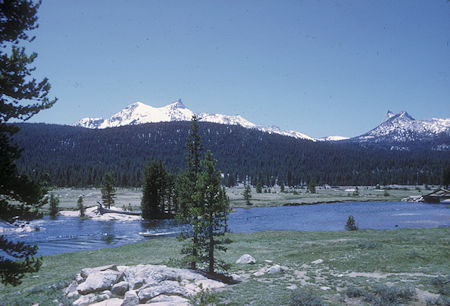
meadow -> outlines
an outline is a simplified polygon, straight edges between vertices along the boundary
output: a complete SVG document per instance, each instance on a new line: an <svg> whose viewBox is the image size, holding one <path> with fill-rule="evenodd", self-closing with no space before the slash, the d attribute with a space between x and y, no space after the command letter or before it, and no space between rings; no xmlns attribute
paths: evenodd
<svg viewBox="0 0 450 306"><path fill-rule="evenodd" d="M450 258L450 228L429 229L370 230L323 232L272 231L246 234L229 234L233 242L222 258L231 265L229 273L242 281L218 292L214 292L211 297L216 304L239 305L287 305L299 299L313 301L331 305L359 304L379 304L389 300L391 304L422 305L449 301L450 296L448 258ZM19 287L8 287L0 286L0 301L5 305L30 305L38 303L42 305L69 305L72 301L63 296L63 290L82 268L113 264L121 265L154 264L179 265L181 243L175 238L157 238L140 243L91 251L67 253L44 257L42 268L38 273L27 275ZM256 258L257 263L253 265L236 264L235 262L242 254L250 254ZM274 274L267 273L268 269L275 265L281 265L281 271Z"/></svg>
<svg viewBox="0 0 450 306"><path fill-rule="evenodd" d="M370 201L399 201L404 198L411 196L420 195L428 193L437 186L392 186L377 188L373 186L350 186L316 187L316 193L309 193L306 188L286 188L285 192L281 192L279 186L270 188L263 188L263 193L256 193L255 188L252 188L252 197L250 201L253 207L259 207L308 204L357 201L361 202ZM59 206L61 210L76 210L78 197L83 195L83 202L86 207L95 206L101 199L101 188L55 188L50 191L60 198ZM126 207L130 206L137 210L140 209L140 204L142 193L141 188L117 188L116 195L115 205L119 207ZM227 188L227 194L230 199L230 204L232 208L237 208L248 207L243 196L244 186L235 186L237 187Z"/></svg>

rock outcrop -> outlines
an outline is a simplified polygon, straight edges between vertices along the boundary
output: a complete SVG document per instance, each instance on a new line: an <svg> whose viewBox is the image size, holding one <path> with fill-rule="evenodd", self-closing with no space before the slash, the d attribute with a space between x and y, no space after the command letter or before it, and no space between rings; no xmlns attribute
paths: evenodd
<svg viewBox="0 0 450 306"><path fill-rule="evenodd" d="M256 259L252 256L248 254L244 254L235 262L238 264L254 264L256 263Z"/></svg>
<svg viewBox="0 0 450 306"><path fill-rule="evenodd" d="M113 305L118 305L129 306L147 303L155 303L183 305L188 305L188 300L189 296L197 294L202 290L213 290L227 286L224 283L209 279L202 275L193 271L186 269L171 268L163 265L152 265L120 266L111 265L94 268L88 268L84 269L78 274L73 282L64 290L67 297L76 299L72 304L80 306L95 304L100 306Z"/></svg>

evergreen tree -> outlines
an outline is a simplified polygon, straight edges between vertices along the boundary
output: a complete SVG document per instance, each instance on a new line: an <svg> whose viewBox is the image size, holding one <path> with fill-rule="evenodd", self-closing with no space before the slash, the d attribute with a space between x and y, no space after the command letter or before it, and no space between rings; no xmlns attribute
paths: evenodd
<svg viewBox="0 0 450 306"><path fill-rule="evenodd" d="M199 174L196 186L196 191L194 195L196 202L200 203L201 210L200 227L199 232L200 260L208 265L208 273L214 273L216 267L224 269L228 269L228 265L224 262L218 259L215 254L215 250L226 251L225 243L230 243L230 239L222 239L227 231L227 216L230 210L229 201L224 188L220 185L220 173L215 168L216 160L214 160L210 151L208 150L202 163L203 171Z"/></svg>
<svg viewBox="0 0 450 306"><path fill-rule="evenodd" d="M77 205L78 209L80 212L80 217L85 217L85 208L83 202L83 197L81 196L80 195L77 201Z"/></svg>
<svg viewBox="0 0 450 306"><path fill-rule="evenodd" d="M354 218L352 215L349 215L345 227L346 230L349 231L354 231L358 230L358 227Z"/></svg>
<svg viewBox="0 0 450 306"><path fill-rule="evenodd" d="M283 182L281 182L280 185L280 192L282 192L282 194L285 190L285 186Z"/></svg>
<svg viewBox="0 0 450 306"><path fill-rule="evenodd" d="M145 219L155 219L167 217L166 213L166 203L168 207L172 197L173 191L172 184L170 181L170 175L166 170L161 160L157 161L153 159L150 163L146 164L144 171L143 194L141 202L142 217ZM170 207L167 208L167 210L170 214Z"/></svg>
<svg viewBox="0 0 450 306"><path fill-rule="evenodd" d="M246 185L245 189L244 190L243 194L242 194L246 202L246 205L252 205L252 202L251 204L250 200L252 197L251 193L251 189L250 185Z"/></svg>
<svg viewBox="0 0 450 306"><path fill-rule="evenodd" d="M18 132L18 127L7 123L12 119L19 120L27 120L40 111L49 108L55 103L56 99L51 100L47 97L50 89L50 84L46 78L39 82L30 75L36 69L31 66L37 54L26 55L24 47L20 47L21 43L30 42L35 38L29 36L26 32L37 28L37 11L41 2L35 4L28 0L9 0L0 2L0 220L11 221L13 217L17 216L22 219L30 219L42 216L36 209L46 203L44 196L46 191L41 185L32 181L27 177L18 173L15 162L20 156L21 151L13 142L11 137ZM41 265L41 260L34 257L37 251L37 246L26 245L22 242L11 242L4 236L0 234L0 250L10 258L0 255L0 279L3 284L18 285L25 274L38 271ZM10 201L19 202L11 205Z"/></svg>
<svg viewBox="0 0 450 306"><path fill-rule="evenodd" d="M258 180L256 184L256 192L258 193L262 193L262 184L261 180Z"/></svg>
<svg viewBox="0 0 450 306"><path fill-rule="evenodd" d="M115 201L116 192L115 183L115 177L113 172L107 172L103 177L102 182L102 186L101 190L102 196L102 202L105 207L109 209L114 203Z"/></svg>
<svg viewBox="0 0 450 306"><path fill-rule="evenodd" d="M309 182L308 187L308 191L311 193L316 193L316 186L314 178L312 178Z"/></svg>
<svg viewBox="0 0 450 306"><path fill-rule="evenodd" d="M195 115L192 118L189 135L186 142L186 147L188 151L186 157L188 167L178 175L176 186L176 200L178 207L177 219L181 222L191 225L191 231L183 232L180 239L188 239L188 243L181 249L184 255L184 260L189 263L191 269L196 269L199 258L199 235L201 227L200 220L203 211L201 205L194 196L198 177L200 173L201 169L200 163L203 147L200 141L197 119Z"/></svg>
<svg viewBox="0 0 450 306"><path fill-rule="evenodd" d="M58 197L56 197L53 193L50 195L49 208L49 214L52 218L56 217L59 211L59 203L60 201Z"/></svg>

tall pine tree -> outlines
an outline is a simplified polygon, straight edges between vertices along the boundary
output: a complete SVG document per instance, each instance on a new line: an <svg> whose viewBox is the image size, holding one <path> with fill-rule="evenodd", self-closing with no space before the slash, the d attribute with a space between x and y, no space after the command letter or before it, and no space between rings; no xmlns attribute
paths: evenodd
<svg viewBox="0 0 450 306"><path fill-rule="evenodd" d="M225 252L228 249L223 245L231 241L223 237L228 230L227 223L227 216L230 211L229 200L223 187L221 187L221 179L220 174L215 168L216 162L213 158L211 152L208 150L203 161L201 163L203 170L198 176L196 187L196 191L194 195L195 201L200 204L201 215L199 219L200 226L199 233L199 245L200 251L199 258L201 262L206 264L209 273L214 273L217 267L227 270L229 266L223 261L218 259L216 255L216 251L221 251Z"/></svg>
<svg viewBox="0 0 450 306"><path fill-rule="evenodd" d="M0 219L11 222L14 217L22 219L30 219L41 216L36 208L46 203L44 197L46 190L40 185L30 180L25 176L18 173L15 162L20 156L21 150L13 144L11 137L18 131L17 127L8 123L11 119L20 120L27 120L40 111L51 107L57 101L48 98L50 84L46 78L40 81L30 77L35 68L31 66L38 54L26 55L24 47L20 44L30 42L35 38L29 36L26 32L37 28L37 11L41 2L35 3L29 0L5 0L0 2ZM0 239L0 250L9 256L0 255L0 279L3 284L18 285L26 273L39 271L41 260L35 258L37 247L26 245L22 242L12 242L1 234ZM20 204L10 204L11 200Z"/></svg>
<svg viewBox="0 0 450 306"><path fill-rule="evenodd" d="M199 218L202 213L202 209L201 205L194 196L198 176L200 172L201 168L200 162L202 154L203 147L200 140L196 115L193 115L189 135L186 142L186 147L188 151L186 157L188 167L179 174L176 181L176 200L178 207L177 217L181 222L192 225L191 232L184 232L181 237L188 239L189 243L181 250L184 255L184 260L189 263L191 269L196 269L199 258L199 243L198 238L200 230L200 223Z"/></svg>

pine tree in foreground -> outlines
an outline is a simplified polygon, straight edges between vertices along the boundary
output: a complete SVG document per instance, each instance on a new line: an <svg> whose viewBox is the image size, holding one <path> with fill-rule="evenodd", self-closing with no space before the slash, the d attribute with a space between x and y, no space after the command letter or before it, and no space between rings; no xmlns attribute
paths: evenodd
<svg viewBox="0 0 450 306"><path fill-rule="evenodd" d="M51 100L47 97L51 86L46 78L41 81L32 78L31 73L36 69L31 66L37 56L36 52L28 56L25 52L25 48L19 45L24 42L30 42L35 38L29 36L26 32L37 28L37 11L41 2L34 3L26 0L0 1L0 162L0 219L11 223L16 217L27 220L43 216L37 209L46 203L45 195L46 191L43 186L30 180L25 176L18 173L15 161L20 157L21 150L13 143L12 136L20 130L15 126L9 123L10 120L26 121L42 110L49 108L55 103L56 99ZM0 280L2 284L17 286L26 273L37 272L41 265L41 260L34 257L37 252L37 246L26 245L22 242L15 243L10 241L4 236L0 234ZM10 204L15 202L20 204Z"/></svg>
<svg viewBox="0 0 450 306"><path fill-rule="evenodd" d="M201 204L197 202L194 196L197 183L198 176L201 170L200 163L203 147L200 141L196 116L193 116L189 135L186 142L186 147L188 151L186 157L188 167L179 174L176 181L175 192L176 202L178 206L177 215L177 219L182 223L189 224L191 228L180 235L180 239L184 240L186 244L181 251L184 256L183 259L186 263L189 263L191 269L196 269L199 258L199 244L198 237L200 229L200 218L202 215L202 209Z"/></svg>
<svg viewBox="0 0 450 306"><path fill-rule="evenodd" d="M201 164L204 170L199 174L196 186L196 191L194 196L196 201L201 204L201 216L199 219L199 231L200 261L207 265L207 269L209 273L214 273L217 267L226 270L230 267L223 261L218 259L216 255L216 251L221 251L226 252L227 248L224 245L231 242L229 239L225 239L224 236L228 229L227 224L227 217L230 211L229 200L223 187L221 187L220 180L221 182L220 173L215 168L216 162L213 158L211 152L207 151L205 158Z"/></svg>

